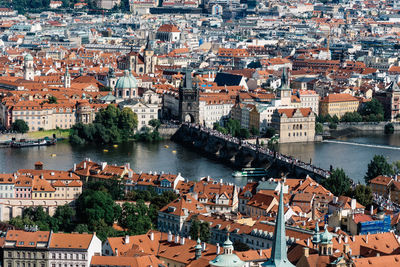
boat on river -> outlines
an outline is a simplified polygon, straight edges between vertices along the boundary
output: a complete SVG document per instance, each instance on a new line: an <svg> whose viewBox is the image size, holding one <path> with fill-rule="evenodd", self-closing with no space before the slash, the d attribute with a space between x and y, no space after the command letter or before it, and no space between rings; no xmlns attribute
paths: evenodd
<svg viewBox="0 0 400 267"><path fill-rule="evenodd" d="M244 168L240 171L236 171L232 173L232 176L235 177L240 178L244 177L257 178L261 178L267 176L267 173L266 169L262 168Z"/></svg>
<svg viewBox="0 0 400 267"><path fill-rule="evenodd" d="M55 145L57 141L57 139L47 139L29 140L22 139L19 141L12 141L11 143L11 147L14 148L30 147L39 146L46 146Z"/></svg>

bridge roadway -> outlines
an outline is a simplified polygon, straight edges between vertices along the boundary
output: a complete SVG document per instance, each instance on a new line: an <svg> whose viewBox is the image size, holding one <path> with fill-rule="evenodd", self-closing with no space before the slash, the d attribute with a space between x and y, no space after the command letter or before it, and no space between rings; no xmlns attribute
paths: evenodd
<svg viewBox="0 0 400 267"><path fill-rule="evenodd" d="M329 177L330 172L299 160L279 153L266 148L264 148L242 141L235 137L229 135L225 135L217 131L194 124L184 123L178 130L171 139L176 142L181 143L207 155L233 165L238 168L249 167L275 168L281 172L286 173L288 172L295 177L304 177L308 175L317 181L320 181Z"/></svg>

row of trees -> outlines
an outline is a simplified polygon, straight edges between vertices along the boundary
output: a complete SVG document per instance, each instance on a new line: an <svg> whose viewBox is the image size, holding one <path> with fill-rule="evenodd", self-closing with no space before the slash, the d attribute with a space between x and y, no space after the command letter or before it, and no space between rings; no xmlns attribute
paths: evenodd
<svg viewBox="0 0 400 267"><path fill-rule="evenodd" d="M126 234L132 235L143 234L152 229L156 229L157 225L157 218L158 210L178 197L174 192L165 192L161 195L156 194L153 190L147 191L135 191L127 194L127 200L133 200L133 203L126 202L121 206L114 201L124 199L124 194L122 185L116 180L104 182L96 182L88 183L86 188L77 200L74 207L67 205L58 207L52 217L45 212L42 207L29 208L25 209L22 216L18 216L10 220L10 224L22 229L26 225L37 225L40 230L48 230L68 232L96 232L99 238L103 240L110 236L122 236ZM113 224L117 221L124 231L120 231L113 228Z"/></svg>
<svg viewBox="0 0 400 267"><path fill-rule="evenodd" d="M250 137L250 132L248 129L244 128L241 127L240 121L232 119L229 119L226 124L224 128L218 123L214 123L213 128L218 131L224 134L229 134L235 137L242 138L246 139ZM259 133L258 129L252 129L252 132L254 135L258 135ZM253 133L254 130L255 133Z"/></svg>
<svg viewBox="0 0 400 267"><path fill-rule="evenodd" d="M96 115L94 123L89 124L77 123L72 128L70 136L70 142L74 144L96 143L100 144L119 143L133 136L133 133L136 128L138 123L137 114L128 108L120 109L113 105L110 105L105 109L100 110Z"/></svg>
<svg viewBox="0 0 400 267"><path fill-rule="evenodd" d="M356 199L361 204L365 206L371 205L373 201L372 190L368 185L370 180L378 176L383 175L389 176L400 172L400 161L395 162L392 164L389 163L384 156L380 155L375 155L374 157L368 165L367 171L364 178L367 185L358 184L353 189L352 185L352 181L346 174L343 169L337 169L333 170L329 178L324 180L321 184L335 195L337 196L346 195Z"/></svg>

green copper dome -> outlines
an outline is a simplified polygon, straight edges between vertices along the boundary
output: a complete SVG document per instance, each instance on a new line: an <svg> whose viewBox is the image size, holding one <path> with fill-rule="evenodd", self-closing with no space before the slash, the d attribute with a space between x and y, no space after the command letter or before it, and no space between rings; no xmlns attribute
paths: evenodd
<svg viewBox="0 0 400 267"><path fill-rule="evenodd" d="M137 80L132 76L128 70L125 70L124 72L124 76L118 79L115 88L118 89L126 89L137 88Z"/></svg>
<svg viewBox="0 0 400 267"><path fill-rule="evenodd" d="M28 53L29 54L25 55L24 60L27 61L32 61L33 60L33 56L32 55Z"/></svg>
<svg viewBox="0 0 400 267"><path fill-rule="evenodd" d="M320 243L321 239L320 241L320 237L321 233L320 235L319 230L318 221L316 224L315 230L314 230L315 232L312 238L312 242L315 244Z"/></svg>
<svg viewBox="0 0 400 267"><path fill-rule="evenodd" d="M244 263L236 254L220 254L213 260L209 261L210 266L225 267L241 267L245 265L245 261Z"/></svg>
<svg viewBox="0 0 400 267"><path fill-rule="evenodd" d="M321 243L324 244L328 244L332 243L333 236L327 229L327 227L325 227L325 232L320 235Z"/></svg>

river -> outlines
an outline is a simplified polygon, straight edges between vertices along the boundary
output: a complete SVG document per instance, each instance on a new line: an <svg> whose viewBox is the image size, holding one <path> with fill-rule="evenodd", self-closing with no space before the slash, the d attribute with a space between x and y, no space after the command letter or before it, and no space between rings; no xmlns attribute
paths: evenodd
<svg viewBox="0 0 400 267"><path fill-rule="evenodd" d="M150 172L181 173L184 178L195 180L208 175L213 178L222 179L227 182L233 182L240 186L246 184L246 179L232 178L231 174L233 170L227 166L207 158L178 144L168 141L164 141L155 144L139 143L127 143L116 147L107 147L85 146L72 147L66 142L59 143L55 146L14 149L10 148L0 148L0 172L9 173L24 168L33 168L35 161L43 161L45 169L69 170L75 164L87 158L97 162L105 161L111 164L122 164L129 162L133 170L137 172ZM330 142L299 144L284 144L279 147L281 153L294 156L308 162L312 160L313 164L327 169L331 166L343 168L348 175L356 181L362 181L368 164L375 154L383 154L391 162L400 160L400 134L390 135L373 134L355 136L334 140ZM368 146L361 145L366 143Z"/></svg>

